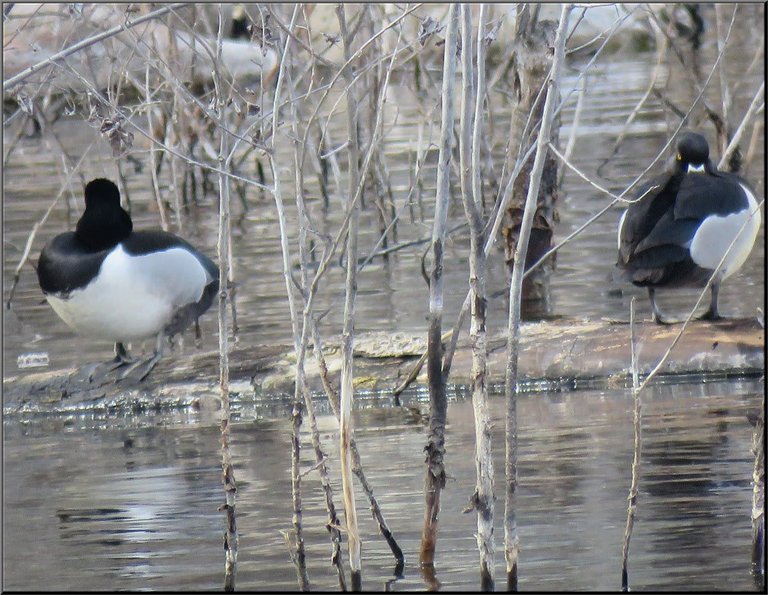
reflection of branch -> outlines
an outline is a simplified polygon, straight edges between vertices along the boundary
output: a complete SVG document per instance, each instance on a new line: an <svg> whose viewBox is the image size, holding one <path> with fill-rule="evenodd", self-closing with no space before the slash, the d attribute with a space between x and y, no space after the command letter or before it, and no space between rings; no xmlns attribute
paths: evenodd
<svg viewBox="0 0 768 595"><path fill-rule="evenodd" d="M687 118L688 114L660 91L655 88L651 91L657 99L658 99L679 118L683 120Z"/></svg>

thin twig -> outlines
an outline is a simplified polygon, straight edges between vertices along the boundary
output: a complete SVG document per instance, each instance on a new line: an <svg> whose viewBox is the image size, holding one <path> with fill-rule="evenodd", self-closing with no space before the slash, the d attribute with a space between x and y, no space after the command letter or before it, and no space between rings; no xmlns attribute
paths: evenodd
<svg viewBox="0 0 768 595"><path fill-rule="evenodd" d="M743 135L747 126L758 113L765 107L764 92L765 81L762 81L758 90L755 94L745 115L724 152L718 165L718 169L724 168L731 158L733 154L739 146Z"/></svg>

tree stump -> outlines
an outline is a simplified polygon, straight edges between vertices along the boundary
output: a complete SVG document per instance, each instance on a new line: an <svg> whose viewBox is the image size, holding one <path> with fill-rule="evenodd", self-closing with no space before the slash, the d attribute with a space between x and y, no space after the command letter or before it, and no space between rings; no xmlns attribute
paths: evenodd
<svg viewBox="0 0 768 595"><path fill-rule="evenodd" d="M551 69L557 23L549 20L538 21L536 9L527 3L518 14L515 26L510 72L516 102L512 110L510 133L510 147L519 147L522 152L536 141L546 96L549 86L542 87ZM558 217L555 205L558 198L558 162L552 152L547 152L526 259L526 269L539 260L552 246L553 229ZM512 196L502 222L502 234L505 240L505 256L511 278L514 254L518 239L534 156L532 153L523 166L513 186ZM525 320L542 318L551 313L549 279L555 264L554 254L524 280L522 291L521 317ZM552 143L559 146L559 115L552 128Z"/></svg>

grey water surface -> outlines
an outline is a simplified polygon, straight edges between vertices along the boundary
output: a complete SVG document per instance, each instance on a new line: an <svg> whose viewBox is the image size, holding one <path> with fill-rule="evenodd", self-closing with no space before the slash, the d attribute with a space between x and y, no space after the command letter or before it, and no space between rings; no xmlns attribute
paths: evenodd
<svg viewBox="0 0 768 595"><path fill-rule="evenodd" d="M214 413L185 411L97 412L25 420L7 419L4 425L3 588L32 590L219 590L223 584L223 530L219 425ZM761 382L661 385L644 393L640 494L629 560L630 584L633 590L756 590L751 573L751 429L745 412L760 406ZM519 479L517 516L521 542L520 588L524 590L618 590L632 455L632 399L628 390L528 393L519 398ZM282 532L291 530L289 399L237 401L231 444L238 486L237 519L239 533L238 590L294 590L298 584ZM417 562L423 510L423 426L386 397L361 397L355 417L356 437L365 468L389 525L407 558L401 578L394 577L394 560L367 511L367 501L358 489L357 498L363 543L363 587L376 590L425 590ZM447 485L443 495L436 563L438 579L445 590L477 590L479 585L475 514L462 514L474 489L472 406L467 396L457 389L449 405L446 445ZM311 585L316 590L338 588L331 566L324 500L316 471L303 479L303 519ZM491 398L496 479L496 531L498 588L503 587L503 397ZM338 508L342 509L337 458L338 432L327 413L319 420ZM302 435L302 469L315 464L308 435ZM412 391L405 404L426 407L427 395Z"/></svg>

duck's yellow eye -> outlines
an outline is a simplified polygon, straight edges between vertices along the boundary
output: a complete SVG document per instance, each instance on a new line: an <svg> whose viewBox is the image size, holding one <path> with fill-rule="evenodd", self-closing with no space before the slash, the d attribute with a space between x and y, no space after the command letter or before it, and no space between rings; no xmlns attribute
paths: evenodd
<svg viewBox="0 0 768 595"><path fill-rule="evenodd" d="M677 153L676 155L676 159L679 161L683 160L682 159L682 157L680 153Z"/></svg>

